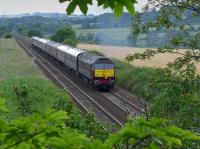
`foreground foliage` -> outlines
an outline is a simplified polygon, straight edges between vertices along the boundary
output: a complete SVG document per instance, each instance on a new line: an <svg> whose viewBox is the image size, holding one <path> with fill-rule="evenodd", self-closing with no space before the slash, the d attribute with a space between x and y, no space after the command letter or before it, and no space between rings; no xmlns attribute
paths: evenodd
<svg viewBox="0 0 200 149"><path fill-rule="evenodd" d="M49 109L54 109L58 111L60 110L64 111L68 113L68 118L67 125L74 129L78 129L79 132L87 134L88 136L92 136L101 140L106 140L108 133L104 131L101 125L95 118L93 114L81 115L79 111L75 108L71 100L68 95L64 92L58 90L54 85L47 81L38 78L30 77L25 78L17 79L12 79L1 81L0 86L0 96L3 96L6 100L7 109L10 111L7 113L3 114L7 121L11 121L20 117L26 117L35 114L41 115Z"/></svg>
<svg viewBox="0 0 200 149"><path fill-rule="evenodd" d="M114 12L115 16L122 16L124 7L128 10L129 13L133 15L135 14L135 10L133 4L137 3L136 2L136 0L104 0L97 0L98 6L103 6L104 10L106 8L111 8ZM72 14L75 10L77 6L78 6L83 14L86 15L88 10L88 5L93 5L93 1L91 0L60 0L58 1L62 3L67 2L69 2L69 6L68 4L66 11L68 15Z"/></svg>
<svg viewBox="0 0 200 149"><path fill-rule="evenodd" d="M200 61L200 32L198 31L191 34L192 25L184 19L184 13L189 12L191 18L199 17L200 13L200 4L199 0L181 0L183 1L175 0L149 0L146 6L146 14L153 9L157 10L158 14L153 21L151 20L144 22L141 19L141 14L138 15L133 25L132 34L136 36L143 32L149 32L152 30L166 30L164 31L178 30L176 35L170 38L169 42L162 46L156 49L148 49L143 53L137 53L131 54L127 56L127 60L130 61L137 59L142 59L140 60L148 59L159 53L165 53L167 52L181 55L175 61L168 64L166 68L162 69L158 69L156 72L151 75L150 80L145 86L145 90L147 94L147 98L151 99L152 105L149 111L150 113L149 117L163 117L171 120L177 126L186 129L190 130L199 134L200 132L200 112L199 108L200 106L200 89L199 85L200 75L197 70L197 65ZM194 148L200 148L200 142L187 142L186 140L187 147ZM182 47L188 50L176 50L177 47Z"/></svg>
<svg viewBox="0 0 200 149"><path fill-rule="evenodd" d="M66 112L59 110L60 111L52 110L48 110L42 114L35 114L28 116L9 121L9 122L5 120L5 118L0 118L1 125L0 126L0 141L1 147L6 149L11 148L25 148L53 148L57 149L66 148L83 148L87 149L100 148L98 149L107 148L134 148L138 147L143 148L167 148L178 147L182 146L182 141L187 140L200 140L200 137L196 136L191 132L183 130L174 126L168 124L167 120L157 119L153 119L149 121L146 121L142 118L128 122L125 127L115 134L110 135L104 143L96 139L90 138L67 125L68 117ZM6 112L9 110L4 106L4 102L1 98L0 103L0 112Z"/></svg>

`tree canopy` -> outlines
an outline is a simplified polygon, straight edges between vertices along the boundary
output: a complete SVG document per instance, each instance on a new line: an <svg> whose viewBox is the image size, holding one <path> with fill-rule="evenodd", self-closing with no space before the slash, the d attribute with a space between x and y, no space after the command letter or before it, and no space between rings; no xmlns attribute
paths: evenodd
<svg viewBox="0 0 200 149"><path fill-rule="evenodd" d="M51 37L52 40L58 42L70 45L70 46L74 46L74 48L77 44L77 40L75 31L71 28L66 27L62 27L64 28L61 28L53 35Z"/></svg>
<svg viewBox="0 0 200 149"><path fill-rule="evenodd" d="M30 37L36 36L41 37L42 37L42 32L41 34L40 30L36 29L31 29L27 31L27 36Z"/></svg>
<svg viewBox="0 0 200 149"><path fill-rule="evenodd" d="M200 61L200 30L190 31L194 29L194 25L190 24L189 20L185 20L185 15L189 13L189 18L198 18L200 14L200 1L198 0L149 0L147 4L143 13L138 13L135 18L132 27L132 32L133 36L137 37L141 33L147 33L153 30L169 32L176 29L176 35L169 37L169 41L155 49L147 49L142 53L136 53L130 54L125 58L129 61L133 61L137 59L143 60L150 59L154 56L161 53L170 53L180 55L174 61L169 63L165 68L159 69L151 76L151 80L149 84L145 86L146 98L153 99L153 103L149 111L150 116L157 117L161 117L166 118L172 120L175 125L182 128L191 130L199 134L200 132L200 128L199 124L200 114L199 108L200 104L200 92L199 85L200 75L197 65ZM153 9L158 12L154 20L148 20L144 21L140 16L147 14ZM199 142L184 142L191 148L199 148ZM181 46L182 50L180 48Z"/></svg>

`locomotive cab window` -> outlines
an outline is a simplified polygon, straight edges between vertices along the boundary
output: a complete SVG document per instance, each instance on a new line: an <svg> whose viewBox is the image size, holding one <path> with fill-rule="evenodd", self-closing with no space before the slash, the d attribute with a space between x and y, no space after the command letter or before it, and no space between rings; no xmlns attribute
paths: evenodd
<svg viewBox="0 0 200 149"><path fill-rule="evenodd" d="M114 65L112 64L105 64L105 69L114 69Z"/></svg>
<svg viewBox="0 0 200 149"><path fill-rule="evenodd" d="M104 64L95 64L94 68L97 70L105 69L104 68Z"/></svg>
<svg viewBox="0 0 200 149"><path fill-rule="evenodd" d="M97 70L108 69L113 69L114 67L114 65L112 64L95 64L95 67L93 67Z"/></svg>

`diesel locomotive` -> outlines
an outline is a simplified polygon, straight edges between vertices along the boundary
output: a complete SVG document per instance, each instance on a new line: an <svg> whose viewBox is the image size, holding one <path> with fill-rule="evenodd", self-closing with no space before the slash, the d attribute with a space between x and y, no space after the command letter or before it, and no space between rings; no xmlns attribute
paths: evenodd
<svg viewBox="0 0 200 149"><path fill-rule="evenodd" d="M104 56L101 56L94 53L89 52L76 48L66 45L59 43L46 39L37 37L33 37L32 40L32 45L38 48L44 52L58 61L68 69L82 79L85 83L89 83L90 84L97 89L100 90L110 91L114 86L115 82L115 74L114 65L111 60Z"/></svg>

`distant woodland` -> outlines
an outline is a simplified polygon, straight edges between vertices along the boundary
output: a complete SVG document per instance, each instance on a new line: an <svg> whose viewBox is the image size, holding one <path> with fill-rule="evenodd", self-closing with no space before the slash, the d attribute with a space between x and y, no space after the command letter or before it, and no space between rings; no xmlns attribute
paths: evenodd
<svg viewBox="0 0 200 149"><path fill-rule="evenodd" d="M12 32L17 32L26 35L29 30L35 29L40 31L43 37L49 37L56 32L59 28L66 27L71 27L76 31L77 35L78 41L82 43L98 44L111 45L130 46L141 47L158 47L169 41L170 39L178 34L178 31L174 29L167 31L163 29L157 30L152 30L142 34L136 38L132 36L131 32L131 28L133 27L134 18L128 13L124 13L122 17L116 18L112 13L108 13L97 16L92 15L84 16L70 16L70 17L65 14L50 13L50 14L35 13L34 15L29 15L18 17L13 18L3 17L0 18L0 37L3 37ZM193 18L189 17L191 13L190 11L185 11L185 17L182 21L192 24L191 34L196 32L200 30L200 17L195 17ZM157 11L153 10L147 14L142 14L142 21L146 22L150 20L155 20L157 15Z"/></svg>

